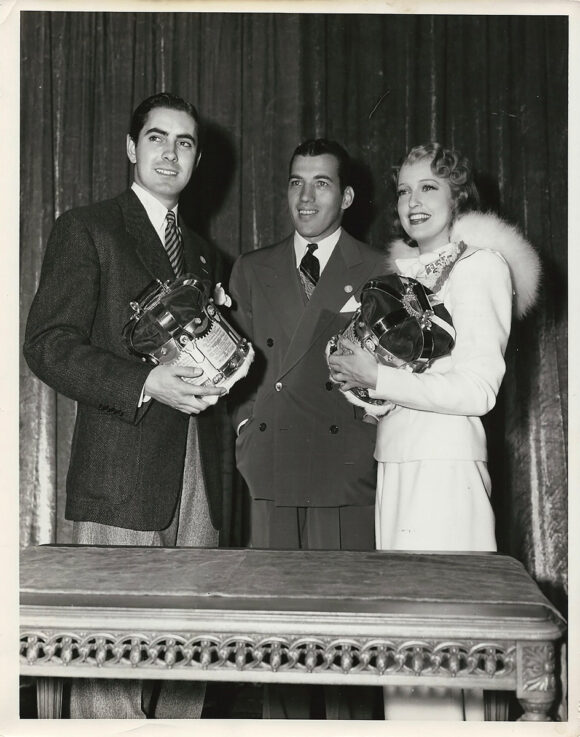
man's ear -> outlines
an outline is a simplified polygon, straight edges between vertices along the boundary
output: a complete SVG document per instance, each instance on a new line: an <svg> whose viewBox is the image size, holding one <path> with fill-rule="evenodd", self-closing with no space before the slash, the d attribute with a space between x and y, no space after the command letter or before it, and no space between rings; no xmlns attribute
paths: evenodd
<svg viewBox="0 0 580 737"><path fill-rule="evenodd" d="M202 151L200 151L197 153L196 162L195 160L194 170L198 168L202 155Z"/></svg>
<svg viewBox="0 0 580 737"><path fill-rule="evenodd" d="M126 145L127 155L129 160L132 164L136 164L136 154L135 147L136 149L135 143L129 134L127 134Z"/></svg>
<svg viewBox="0 0 580 737"><path fill-rule="evenodd" d="M350 186L346 186L343 193L342 200L341 209L345 210L351 206L354 199L355 194L353 188Z"/></svg>

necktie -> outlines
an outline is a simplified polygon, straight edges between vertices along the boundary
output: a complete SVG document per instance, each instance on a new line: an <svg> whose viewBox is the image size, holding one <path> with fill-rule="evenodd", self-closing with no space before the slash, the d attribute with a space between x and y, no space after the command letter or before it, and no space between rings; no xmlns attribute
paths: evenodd
<svg viewBox="0 0 580 737"><path fill-rule="evenodd" d="M312 293L320 277L320 262L313 252L319 247L314 242L307 245L307 251L301 260L299 269L302 282L308 299L310 299Z"/></svg>
<svg viewBox="0 0 580 737"><path fill-rule="evenodd" d="M165 241L165 247L174 272L176 276L182 276L184 269L183 244L182 245L181 236L178 230L174 211L169 210L166 216Z"/></svg>

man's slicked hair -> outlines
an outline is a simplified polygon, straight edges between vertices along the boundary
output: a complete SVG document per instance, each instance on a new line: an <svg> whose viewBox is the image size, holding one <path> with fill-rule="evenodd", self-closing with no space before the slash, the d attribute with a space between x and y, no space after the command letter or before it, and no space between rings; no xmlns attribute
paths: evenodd
<svg viewBox="0 0 580 737"><path fill-rule="evenodd" d="M194 121L197 127L198 139L200 135L200 121L198 112L194 105L190 103L178 96L168 92L160 92L149 97L142 101L137 107L133 113L129 131L129 136L136 145L139 135L145 124L145 122L150 111L156 108L167 108L187 113Z"/></svg>
<svg viewBox="0 0 580 737"><path fill-rule="evenodd" d="M342 145L335 141L323 138L316 139L308 139L297 146L292 155L289 166L289 174L291 174L294 159L298 156L319 156L325 154L329 154L335 157L338 163L338 172L340 191L343 192L347 186L352 186L352 168L350 156L346 150Z"/></svg>

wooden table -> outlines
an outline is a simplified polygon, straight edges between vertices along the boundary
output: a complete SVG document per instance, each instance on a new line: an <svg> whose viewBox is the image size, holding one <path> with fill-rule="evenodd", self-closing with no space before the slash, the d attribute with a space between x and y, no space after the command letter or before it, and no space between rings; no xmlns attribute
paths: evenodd
<svg viewBox="0 0 580 737"><path fill-rule="evenodd" d="M137 678L371 685L440 685L491 690L515 690L524 710L523 720L545 721L556 694L555 647L565 628L563 619L515 559L495 554L439 554L384 552L274 551L228 549L42 546L21 551L20 648L21 674L38 677L39 718L59 718L63 677Z"/></svg>

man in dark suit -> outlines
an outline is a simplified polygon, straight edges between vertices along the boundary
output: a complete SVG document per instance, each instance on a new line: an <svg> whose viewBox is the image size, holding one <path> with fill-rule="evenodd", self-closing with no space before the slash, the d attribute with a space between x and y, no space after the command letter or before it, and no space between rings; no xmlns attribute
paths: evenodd
<svg viewBox="0 0 580 737"><path fill-rule="evenodd" d="M209 245L186 227L178 215L178 198L198 164L200 154L198 113L192 105L173 95L162 92L143 101L134 112L127 141L127 155L135 170L132 188L113 199L65 212L56 222L46 249L38 290L29 314L23 353L30 367L45 383L78 403L67 483L66 517L73 520L73 541L80 544L217 546L222 514L220 407L212 406L223 391L182 381L201 375L200 369L159 365L153 368L129 353L121 332L130 315L129 305L155 278L164 281L188 271L215 281L216 255ZM118 681L91 687L91 682L75 683L71 697L71 716L92 718L143 717L139 682ZM203 699L203 688L194 699L194 686L179 683L166 698L159 696L156 716L199 716Z"/></svg>
<svg viewBox="0 0 580 737"><path fill-rule="evenodd" d="M328 339L346 326L358 305L362 286L379 269L380 257L372 248L348 235L341 227L342 216L354 199L348 153L336 142L320 139L306 141L295 150L289 168L288 201L295 232L280 243L241 255L235 264L229 285L239 326L254 345L256 357L247 380L238 386L234 420L237 432L236 455L238 467L248 485L250 497L250 546L260 548L374 550L374 511L376 471L373 455L376 428L362 421L362 411L348 402L330 380L324 352ZM287 704L272 716L304 716L301 705L293 715Z"/></svg>

